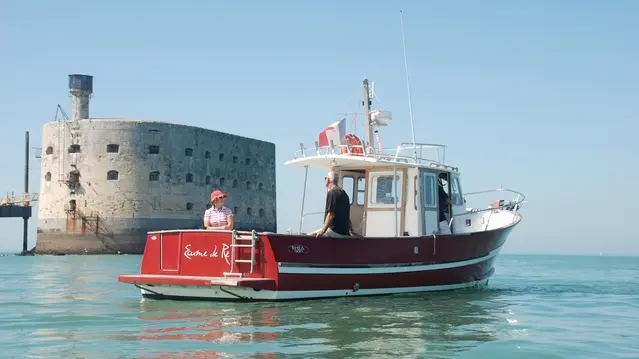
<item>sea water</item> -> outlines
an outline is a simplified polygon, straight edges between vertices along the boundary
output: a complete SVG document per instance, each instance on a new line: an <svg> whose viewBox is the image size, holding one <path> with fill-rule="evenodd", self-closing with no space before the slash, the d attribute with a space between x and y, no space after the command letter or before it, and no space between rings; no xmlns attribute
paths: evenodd
<svg viewBox="0 0 639 359"><path fill-rule="evenodd" d="M639 358L639 257L589 257L500 255L489 289L451 292L277 303L220 303L141 300L139 289L116 281L118 274L138 274L141 256L56 256L0 258L0 358L341 358Z"/></svg>

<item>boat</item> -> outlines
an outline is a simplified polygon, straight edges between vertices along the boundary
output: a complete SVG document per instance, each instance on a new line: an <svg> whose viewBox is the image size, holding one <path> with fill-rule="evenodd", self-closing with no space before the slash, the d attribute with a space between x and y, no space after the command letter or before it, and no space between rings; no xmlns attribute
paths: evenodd
<svg viewBox="0 0 639 359"><path fill-rule="evenodd" d="M521 192L502 188L468 193L463 193L459 168L445 163L445 145L420 143L414 141L399 144L395 149L382 149L379 129L390 125L392 112L381 109L372 110L373 87L366 78L362 83L364 118L367 140L363 141L355 133L345 133L345 118L322 130L312 148L301 143L299 151L284 165L302 167L305 171L299 231L282 233L230 230L185 229L148 232L140 274L120 275L117 281L136 285L144 298L171 299L276 301L393 294L438 291L485 286L494 273L496 260L510 233L523 220L520 211L525 198ZM306 213L304 207L309 168L337 172L340 185L346 182L354 184L347 192L351 201L350 220L357 235L344 238L317 237L303 232L303 223L306 217L317 212ZM484 207L468 209L466 200L472 195L494 193L496 198ZM440 186L450 201L440 206ZM513 199L506 202L501 196L510 192ZM312 191L312 196L325 196L323 191Z"/></svg>

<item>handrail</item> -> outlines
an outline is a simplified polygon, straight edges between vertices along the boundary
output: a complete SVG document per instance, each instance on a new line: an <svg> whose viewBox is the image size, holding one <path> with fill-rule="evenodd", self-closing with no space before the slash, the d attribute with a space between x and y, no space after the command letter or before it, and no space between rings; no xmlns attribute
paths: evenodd
<svg viewBox="0 0 639 359"><path fill-rule="evenodd" d="M473 215L477 213L502 209L507 209L516 212L521 208L521 206L525 201L525 195L520 192L515 190L502 188L494 189L463 193L464 203L466 202L465 197L479 194L483 194L497 192L509 192L518 196L515 199L507 202L505 202L498 207L491 206L486 208L471 208L462 213L453 214L449 221L449 229L452 224L455 217L460 217L469 215ZM490 220L490 216L486 224L486 228L488 228L488 224ZM513 221L516 219L513 217Z"/></svg>
<svg viewBox="0 0 639 359"><path fill-rule="evenodd" d="M312 148L306 148L302 142L299 150L294 152L293 159L306 158L310 156L354 156L366 158L371 158L396 163L410 163L434 167L439 167L448 170L457 172L458 168L445 164L445 145L437 144L418 143L414 145L411 143L403 143L394 148L385 148L380 151L376 151L370 146L345 144L347 145L336 145L318 146L316 142L316 147ZM437 151L437 159L431 159L422 156L421 151L427 148L435 148ZM413 150L413 156L401 155L402 151ZM353 152L354 149L360 149L362 153ZM419 150L420 154L415 157L415 150ZM440 159L440 148L443 152ZM342 153L342 149L346 149L346 153Z"/></svg>
<svg viewBox="0 0 639 359"><path fill-rule="evenodd" d="M324 214L325 212L326 211L322 211L318 212L311 212L305 213L301 216L300 225L300 232L298 233L302 233L303 226L304 222L304 218L307 216L311 215Z"/></svg>

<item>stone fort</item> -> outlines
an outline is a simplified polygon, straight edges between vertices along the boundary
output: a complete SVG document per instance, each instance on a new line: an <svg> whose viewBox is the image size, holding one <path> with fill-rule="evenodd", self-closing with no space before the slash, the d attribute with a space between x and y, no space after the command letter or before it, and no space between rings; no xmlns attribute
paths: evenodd
<svg viewBox="0 0 639 359"><path fill-rule="evenodd" d="M200 228L212 189L220 189L229 195L225 205L234 212L236 229L276 232L276 189L275 144L267 142L191 126L133 119L89 118L89 100L93 91L93 77L86 75L69 75L69 89L72 100L72 117L46 123L42 132L41 185L39 199L36 253L47 254L103 254L118 253L141 254L144 249L147 231L167 229Z"/></svg>

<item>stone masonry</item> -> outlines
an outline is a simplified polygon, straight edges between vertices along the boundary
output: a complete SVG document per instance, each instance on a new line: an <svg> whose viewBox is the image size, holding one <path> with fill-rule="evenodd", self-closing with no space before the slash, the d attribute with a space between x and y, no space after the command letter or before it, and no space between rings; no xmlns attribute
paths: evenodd
<svg viewBox="0 0 639 359"><path fill-rule="evenodd" d="M41 171L42 175L38 215L38 233L36 253L142 253L147 231L155 230L200 227L212 190L220 189L229 195L226 205L234 212L237 229L276 232L275 145L271 143L196 127L157 122L122 119L85 119L77 121L58 121L45 124L43 130Z"/></svg>

